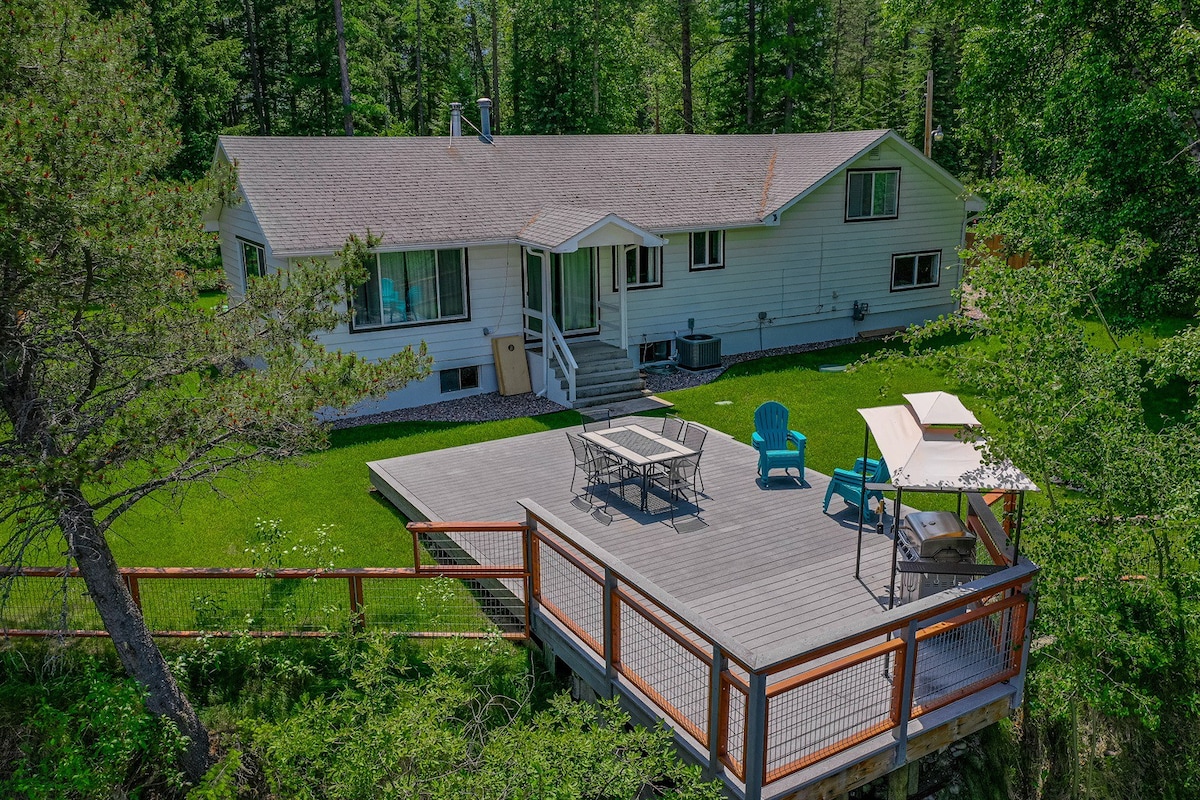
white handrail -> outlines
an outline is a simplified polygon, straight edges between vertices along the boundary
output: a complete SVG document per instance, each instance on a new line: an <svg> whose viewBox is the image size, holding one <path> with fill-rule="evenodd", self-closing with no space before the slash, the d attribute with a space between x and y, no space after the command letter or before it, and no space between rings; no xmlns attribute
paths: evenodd
<svg viewBox="0 0 1200 800"><path fill-rule="evenodd" d="M576 373L578 369L578 365L571 352L562 333L551 315L547 314L543 320L543 325L548 335L545 339L547 360L552 354L561 366L566 376L568 383L568 401L574 403L576 399Z"/></svg>

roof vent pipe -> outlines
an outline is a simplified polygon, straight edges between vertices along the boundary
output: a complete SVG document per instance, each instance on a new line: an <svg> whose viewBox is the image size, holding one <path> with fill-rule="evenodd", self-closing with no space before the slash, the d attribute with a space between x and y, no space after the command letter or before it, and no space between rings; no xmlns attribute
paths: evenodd
<svg viewBox="0 0 1200 800"><path fill-rule="evenodd" d="M493 143L490 118L491 100L488 98L479 98L477 102L480 110L481 124L481 129L479 139L486 143Z"/></svg>
<svg viewBox="0 0 1200 800"><path fill-rule="evenodd" d="M461 124L462 120L462 103L453 101L450 105L450 134L451 138L460 138L462 134Z"/></svg>

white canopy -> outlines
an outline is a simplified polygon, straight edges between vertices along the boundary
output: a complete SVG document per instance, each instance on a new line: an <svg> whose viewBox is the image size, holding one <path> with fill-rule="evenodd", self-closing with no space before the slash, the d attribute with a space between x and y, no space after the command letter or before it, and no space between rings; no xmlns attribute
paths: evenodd
<svg viewBox="0 0 1200 800"><path fill-rule="evenodd" d="M869 428L890 471L892 485L904 489L981 491L1000 490L1037 490L1036 486L1010 462L985 463L983 457L984 440L976 433L981 424L956 396L941 392L904 395L907 405L859 409Z"/></svg>

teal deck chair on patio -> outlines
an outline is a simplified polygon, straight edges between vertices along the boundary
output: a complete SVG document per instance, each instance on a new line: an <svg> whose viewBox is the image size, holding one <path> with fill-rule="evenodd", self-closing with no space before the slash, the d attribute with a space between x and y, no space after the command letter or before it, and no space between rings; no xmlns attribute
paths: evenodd
<svg viewBox="0 0 1200 800"><path fill-rule="evenodd" d="M765 485L769 478L770 469L796 468L801 482L804 482L806 436L788 428L789 411L786 407L776 401L768 401L759 406L755 412L755 431L752 436L752 445L758 452L758 472ZM790 445L795 445L795 449L791 449Z"/></svg>
<svg viewBox="0 0 1200 800"><path fill-rule="evenodd" d="M828 506L834 494L838 494L851 505L862 508L864 521L874 523L877 515L870 505L870 500L883 501L882 491L867 489L865 493L866 505L863 505L863 494L864 472L866 485L885 483L891 478L885 460L866 459L860 458L855 461L854 470L835 469L826 493L823 512L828 513Z"/></svg>

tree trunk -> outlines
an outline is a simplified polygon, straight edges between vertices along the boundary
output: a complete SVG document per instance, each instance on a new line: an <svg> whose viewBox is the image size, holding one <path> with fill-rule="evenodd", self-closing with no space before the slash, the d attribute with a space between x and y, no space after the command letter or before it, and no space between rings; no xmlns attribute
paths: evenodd
<svg viewBox="0 0 1200 800"><path fill-rule="evenodd" d="M128 674L147 689L147 707L153 714L169 719L189 741L179 760L185 772L193 782L199 781L211 765L208 734L171 673L162 654L151 637L140 610L134 602L120 574L104 534L96 526L92 508L76 487L63 487L57 494L64 501L57 519L68 545L68 553L78 566L90 597Z"/></svg>
<svg viewBox="0 0 1200 800"><path fill-rule="evenodd" d="M247 46L251 72L252 93L260 135L270 135L270 126L266 108L265 93L265 80L263 72L261 55L258 47L256 18L253 0L243 0L243 8L246 20Z"/></svg>
<svg viewBox="0 0 1200 800"><path fill-rule="evenodd" d="M746 115L747 132L751 132L754 124L754 113L757 49L756 37L757 31L756 8L757 0L748 0L748 35L747 39L748 45L747 66Z"/></svg>
<svg viewBox="0 0 1200 800"><path fill-rule="evenodd" d="M497 0L491 0L490 7L491 29L491 89L490 98L492 102L491 120L493 132L498 132L500 124L499 73L499 29L498 6Z"/></svg>
<svg viewBox="0 0 1200 800"><path fill-rule="evenodd" d="M354 132L351 105L351 90L348 69L343 9L341 0L333 0L337 46L344 117L344 128L346 136L353 136Z"/></svg>
<svg viewBox="0 0 1200 800"><path fill-rule="evenodd" d="M478 69L480 97L488 94L490 83L482 52L482 44L479 34L478 15L474 3L471 4L469 12L472 51L472 57Z"/></svg>
<svg viewBox="0 0 1200 800"><path fill-rule="evenodd" d="M687 134L694 133L694 120L692 74L692 65L693 61L691 35L691 26L694 0L680 0L679 5L681 28L681 47L682 103L683 132Z"/></svg>
<svg viewBox="0 0 1200 800"><path fill-rule="evenodd" d="M830 104L828 130L833 131L835 127L837 108L839 59L841 47L843 24L843 6L841 0L838 1L834 9L833 30L831 73Z"/></svg>
<svg viewBox="0 0 1200 800"><path fill-rule="evenodd" d="M794 85L795 65L795 13L788 13L786 31L788 46L787 62L785 68L785 82L784 131L789 133L793 131L792 121L794 110L794 101L795 89Z"/></svg>
<svg viewBox="0 0 1200 800"><path fill-rule="evenodd" d="M423 135L429 132L425 129L425 111L422 54L423 36L420 0L416 1L416 37L415 60L417 88L416 94L417 135Z"/></svg>
<svg viewBox="0 0 1200 800"><path fill-rule="evenodd" d="M599 57L601 29L601 15L600 0L593 0L592 60L591 71L593 103L592 111L594 119L598 120L600 112Z"/></svg>

